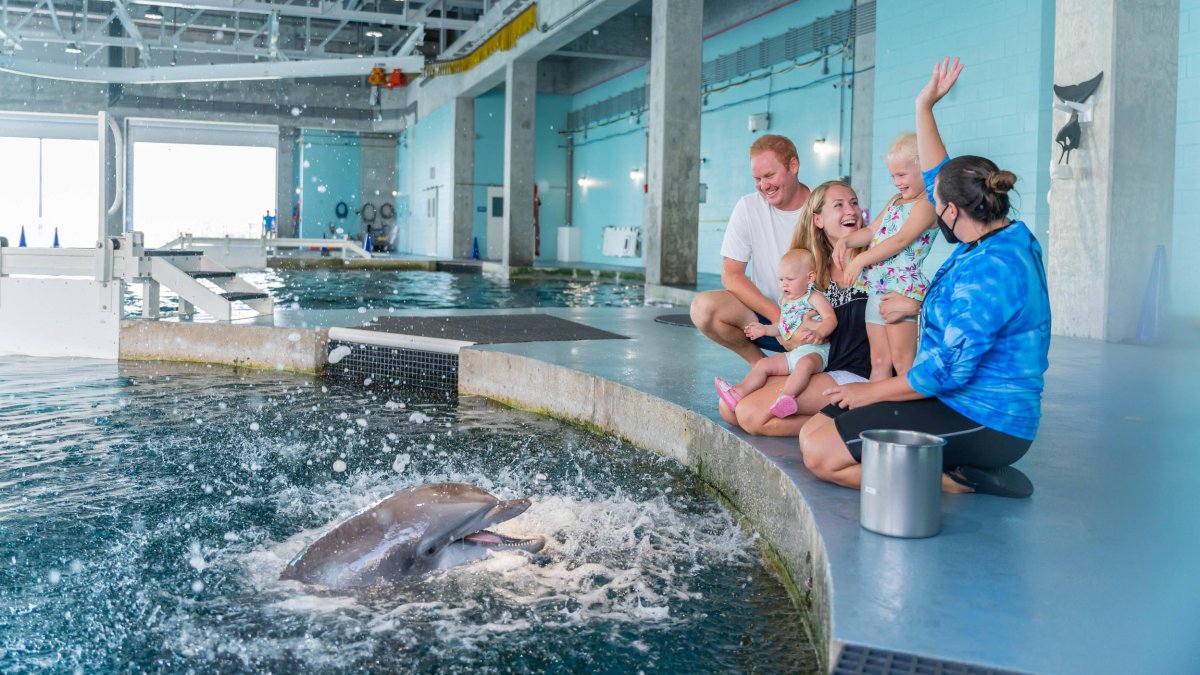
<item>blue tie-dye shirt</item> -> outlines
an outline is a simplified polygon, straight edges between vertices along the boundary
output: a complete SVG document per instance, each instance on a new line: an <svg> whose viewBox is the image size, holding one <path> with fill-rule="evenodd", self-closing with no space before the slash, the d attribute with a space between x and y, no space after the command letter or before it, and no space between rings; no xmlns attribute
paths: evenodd
<svg viewBox="0 0 1200 675"><path fill-rule="evenodd" d="M934 276L922 308L922 327L917 356L906 378L917 393L935 397L978 424L1030 441L1036 436L1050 340L1051 314L1040 245L1023 222L1017 221L973 244L960 244ZM932 202L935 179L945 161L923 175Z"/></svg>

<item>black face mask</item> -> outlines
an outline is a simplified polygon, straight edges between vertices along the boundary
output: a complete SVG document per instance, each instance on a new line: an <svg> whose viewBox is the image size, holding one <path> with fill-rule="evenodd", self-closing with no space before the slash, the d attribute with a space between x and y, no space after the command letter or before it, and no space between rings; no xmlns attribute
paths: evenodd
<svg viewBox="0 0 1200 675"><path fill-rule="evenodd" d="M936 215L939 228L947 242L951 244L958 244L960 241L955 234L953 228L957 221L957 215L955 219L954 225L949 225L943 220L942 216L948 208L948 204L942 211Z"/></svg>

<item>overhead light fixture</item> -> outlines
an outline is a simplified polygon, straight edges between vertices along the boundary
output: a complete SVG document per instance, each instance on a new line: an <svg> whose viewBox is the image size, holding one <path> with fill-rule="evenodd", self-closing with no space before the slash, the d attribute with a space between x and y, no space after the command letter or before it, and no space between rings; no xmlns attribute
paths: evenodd
<svg viewBox="0 0 1200 675"><path fill-rule="evenodd" d="M379 38L383 37L383 33L376 29L371 29L364 33L365 36L371 38Z"/></svg>
<svg viewBox="0 0 1200 675"><path fill-rule="evenodd" d="M83 50L78 47L80 46L72 42L67 44L67 46L63 48L63 51L69 54L82 54Z"/></svg>
<svg viewBox="0 0 1200 675"><path fill-rule="evenodd" d="M835 144L828 141L824 138L819 138L813 144L812 149L815 154L820 155L827 155L837 153L837 148Z"/></svg>
<svg viewBox="0 0 1200 675"><path fill-rule="evenodd" d="M639 183L645 178L644 172L637 168L635 168L629 172L629 177L634 183Z"/></svg>
<svg viewBox="0 0 1200 675"><path fill-rule="evenodd" d="M147 10L143 16L147 19L156 20L161 20L163 17L162 11L160 7L156 5L151 5Z"/></svg>

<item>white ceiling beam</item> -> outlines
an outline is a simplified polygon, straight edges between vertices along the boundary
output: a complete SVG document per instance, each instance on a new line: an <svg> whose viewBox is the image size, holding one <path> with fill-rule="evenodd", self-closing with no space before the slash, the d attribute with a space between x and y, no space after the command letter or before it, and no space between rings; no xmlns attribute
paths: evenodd
<svg viewBox="0 0 1200 675"><path fill-rule="evenodd" d="M406 19L404 14L343 9L336 5L323 3L322 6L289 5L249 0L201 0L194 2L179 0L130 0L131 4L225 11L261 14L276 12L283 16L311 18L338 21L349 21L375 24L383 26L408 26L417 23L425 23L430 27L461 31L467 30L476 23L470 20L439 18L418 18ZM428 3L422 11L429 9Z"/></svg>
<svg viewBox="0 0 1200 675"><path fill-rule="evenodd" d="M114 13L129 34L135 41L140 52L143 58L149 58L149 47L133 19L129 13L124 0L112 0Z"/></svg>
<svg viewBox="0 0 1200 675"><path fill-rule="evenodd" d="M53 0L47 0L47 6L52 24L55 30L60 36L64 34L62 28L61 24L58 19L57 12L54 6Z"/></svg>
<svg viewBox="0 0 1200 675"><path fill-rule="evenodd" d="M387 52L399 56L406 56L412 54L416 47L424 42L425 24L417 24L403 40L396 43Z"/></svg>
<svg viewBox="0 0 1200 675"><path fill-rule="evenodd" d="M0 39L9 43L13 46L13 48L18 50L23 49L19 36L12 32L4 25L0 25Z"/></svg>
<svg viewBox="0 0 1200 675"><path fill-rule="evenodd" d="M0 56L0 71L35 77L92 83L147 84L177 84L182 83L357 76L366 75L374 65L389 70L398 69L404 72L420 72L424 65L423 58L413 56L364 59L355 58L296 61L139 68L106 67L102 68L81 68L70 65L46 63Z"/></svg>

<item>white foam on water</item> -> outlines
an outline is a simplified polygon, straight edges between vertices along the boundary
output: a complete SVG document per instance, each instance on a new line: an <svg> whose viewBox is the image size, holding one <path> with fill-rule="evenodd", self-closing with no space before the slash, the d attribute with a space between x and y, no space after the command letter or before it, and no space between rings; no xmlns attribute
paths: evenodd
<svg viewBox="0 0 1200 675"><path fill-rule="evenodd" d="M336 364L352 353L352 348L345 345L340 345L331 351L328 356L328 364Z"/></svg>

